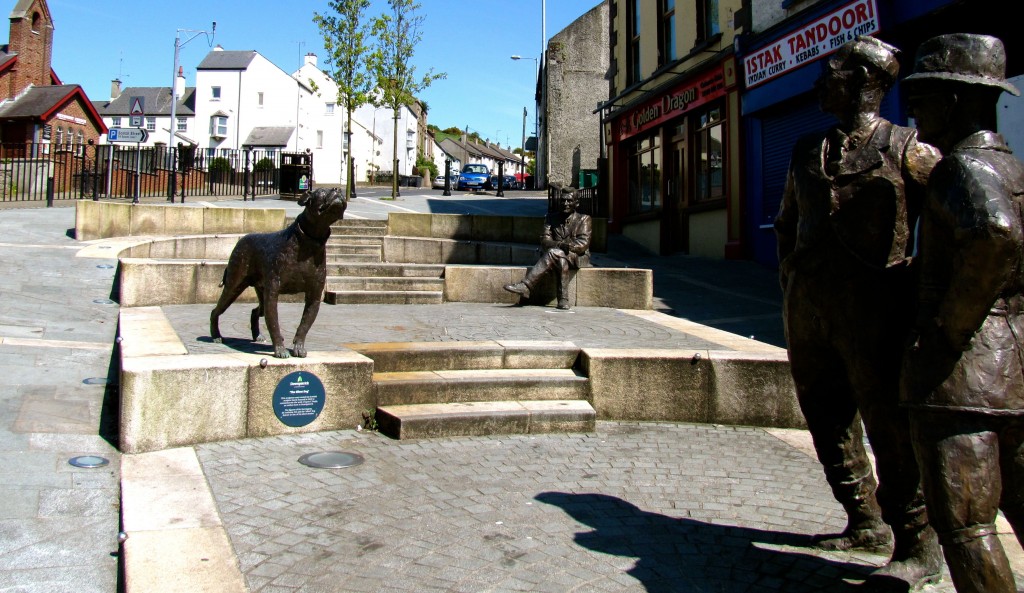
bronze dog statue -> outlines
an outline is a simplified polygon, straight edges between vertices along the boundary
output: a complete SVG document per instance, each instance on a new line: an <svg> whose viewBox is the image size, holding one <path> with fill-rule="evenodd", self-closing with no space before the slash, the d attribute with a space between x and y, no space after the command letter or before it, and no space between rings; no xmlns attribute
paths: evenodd
<svg viewBox="0 0 1024 593"><path fill-rule="evenodd" d="M251 328L254 341L266 341L260 333L259 317L264 316L277 358L289 358L289 353L284 345L278 315L278 295L305 293L305 304L302 316L293 341L294 356L301 357L308 355L303 342L318 313L326 280L326 245L331 233L331 225L343 217L347 203L338 188L319 188L307 192L297 203L305 208L292 224L280 231L269 233L252 233L242 237L232 251L222 281L223 291L217 304L211 313L210 330L212 338L219 343L222 339L218 321L219 317L248 286L255 288L259 303L251 315Z"/></svg>

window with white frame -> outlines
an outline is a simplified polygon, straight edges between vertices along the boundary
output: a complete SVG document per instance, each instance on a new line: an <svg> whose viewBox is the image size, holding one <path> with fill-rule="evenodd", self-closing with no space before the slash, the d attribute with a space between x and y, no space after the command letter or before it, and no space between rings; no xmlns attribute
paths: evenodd
<svg viewBox="0 0 1024 593"><path fill-rule="evenodd" d="M146 117L146 129L149 131L156 131L156 117Z"/></svg>
<svg viewBox="0 0 1024 593"><path fill-rule="evenodd" d="M187 119L183 117L176 117L176 131L181 132L187 132Z"/></svg>
<svg viewBox="0 0 1024 593"><path fill-rule="evenodd" d="M316 130L316 148L321 149L323 148L323 144L324 134L322 130Z"/></svg>
<svg viewBox="0 0 1024 593"><path fill-rule="evenodd" d="M63 142L63 128L60 126L56 127L55 144L59 147Z"/></svg>
<svg viewBox="0 0 1024 593"><path fill-rule="evenodd" d="M257 106L261 108L264 106L264 93L262 92L257 92Z"/></svg>
<svg viewBox="0 0 1024 593"><path fill-rule="evenodd" d="M112 127L120 127L121 125L122 119L120 116L116 116L111 118L111 121Z"/></svg>
<svg viewBox="0 0 1024 593"><path fill-rule="evenodd" d="M217 101L221 99L221 86L213 86L211 89L211 96L212 100Z"/></svg>
<svg viewBox="0 0 1024 593"><path fill-rule="evenodd" d="M228 120L227 116L220 115L216 115L210 118L210 135L216 137L226 137L228 130Z"/></svg>
<svg viewBox="0 0 1024 593"><path fill-rule="evenodd" d="M325 106L325 113L329 116L334 115L335 111L335 106L336 104L332 102L328 102Z"/></svg>

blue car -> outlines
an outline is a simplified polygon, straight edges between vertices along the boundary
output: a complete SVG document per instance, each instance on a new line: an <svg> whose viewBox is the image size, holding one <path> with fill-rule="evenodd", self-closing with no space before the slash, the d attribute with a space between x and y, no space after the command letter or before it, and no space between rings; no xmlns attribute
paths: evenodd
<svg viewBox="0 0 1024 593"><path fill-rule="evenodd" d="M458 179L457 186L457 190L461 191L470 190L491 190L492 186L490 178L489 168L485 165L481 164L468 164L463 167Z"/></svg>

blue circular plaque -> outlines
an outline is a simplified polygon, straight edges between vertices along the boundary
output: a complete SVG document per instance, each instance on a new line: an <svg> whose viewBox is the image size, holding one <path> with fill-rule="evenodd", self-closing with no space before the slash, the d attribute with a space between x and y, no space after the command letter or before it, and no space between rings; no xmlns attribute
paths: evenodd
<svg viewBox="0 0 1024 593"><path fill-rule="evenodd" d="M295 371L282 378L275 389L273 396L273 409L276 416L284 425L291 427L300 427L308 425L316 419L322 411L325 403L325 389L318 377L307 371Z"/></svg>

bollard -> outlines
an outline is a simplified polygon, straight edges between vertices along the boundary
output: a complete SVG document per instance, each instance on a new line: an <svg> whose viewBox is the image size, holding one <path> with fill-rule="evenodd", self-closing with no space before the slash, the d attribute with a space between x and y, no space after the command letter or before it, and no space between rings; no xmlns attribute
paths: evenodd
<svg viewBox="0 0 1024 593"><path fill-rule="evenodd" d="M446 159L445 164L445 183L444 190L442 196L451 196L451 166L452 162L450 159Z"/></svg>
<svg viewBox="0 0 1024 593"><path fill-rule="evenodd" d="M46 207L53 207L54 195L54 179L52 176L47 178L46 193Z"/></svg>
<svg viewBox="0 0 1024 593"><path fill-rule="evenodd" d="M504 197L504 162L499 160L498 167L498 183L496 197Z"/></svg>

